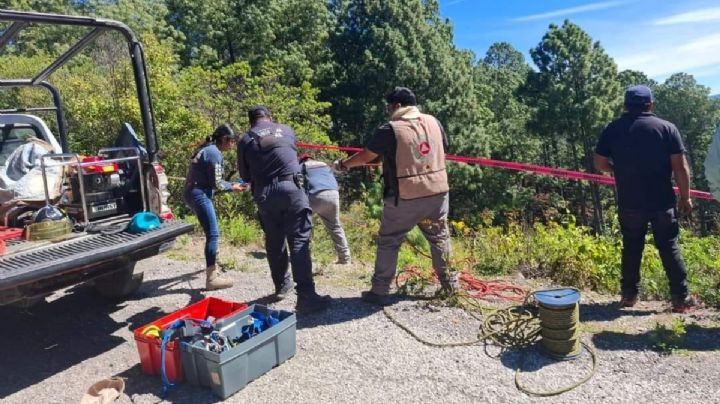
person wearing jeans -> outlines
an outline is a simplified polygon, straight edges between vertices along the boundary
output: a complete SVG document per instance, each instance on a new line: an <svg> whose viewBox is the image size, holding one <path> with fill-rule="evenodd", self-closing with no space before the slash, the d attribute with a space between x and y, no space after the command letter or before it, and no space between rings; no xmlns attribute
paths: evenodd
<svg viewBox="0 0 720 404"><path fill-rule="evenodd" d="M223 180L223 160L222 151L231 149L235 143L236 137L229 125L221 125L194 151L185 185L184 198L185 202L195 213L205 234L206 239L204 252L206 264L206 290L214 290L232 287L233 283L222 277L216 265L220 234L219 227L213 203L214 192L240 192L246 190L248 186L237 183L230 183Z"/></svg>
<svg viewBox="0 0 720 404"><path fill-rule="evenodd" d="M688 293L686 269L678 245L679 228L676 211L676 202L682 215L688 215L693 207L689 197L690 183L689 168L684 154L685 150L678 129L672 124L653 115L654 103L651 90L644 85L629 87L625 93L625 114L605 127L596 147L594 160L596 169L615 173L620 224L623 240L621 294L620 304L624 307L633 307L637 302L639 290L641 260L649 223L669 282L672 299L672 311L685 312L694 308L698 303ZM673 174L679 190L680 198L677 202L672 183Z"/></svg>
<svg viewBox="0 0 720 404"><path fill-rule="evenodd" d="M321 161L313 160L309 154L305 153L300 157L303 173L305 173L306 181L305 187L308 193L310 206L314 213L317 213L331 237L337 256L336 264L346 265L351 263L351 257L345 233L340 220L340 199L337 182L333 173L329 166Z"/></svg>

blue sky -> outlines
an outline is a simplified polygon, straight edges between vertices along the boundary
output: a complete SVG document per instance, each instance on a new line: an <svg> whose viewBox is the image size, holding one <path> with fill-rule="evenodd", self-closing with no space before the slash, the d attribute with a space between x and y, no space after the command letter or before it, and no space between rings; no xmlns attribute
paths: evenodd
<svg viewBox="0 0 720 404"><path fill-rule="evenodd" d="M528 51L538 44L550 23L562 24L565 18L581 26L593 39L600 42L608 54L614 58L620 70L626 69L641 70L659 82L676 72L692 73L699 83L711 88L713 94L720 93L720 0L685 0L681 1L621 0L591 1L585 0L503 0L499 1L481 0L440 0L441 15L450 19L454 25L455 42L458 47L473 50L480 59L493 42L507 41L525 54L527 61L531 62Z"/></svg>

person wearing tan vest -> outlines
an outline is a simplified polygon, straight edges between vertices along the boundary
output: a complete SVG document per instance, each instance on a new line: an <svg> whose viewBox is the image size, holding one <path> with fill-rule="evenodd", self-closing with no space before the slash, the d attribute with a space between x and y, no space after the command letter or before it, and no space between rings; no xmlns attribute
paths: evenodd
<svg viewBox="0 0 720 404"><path fill-rule="evenodd" d="M384 186L384 205L371 290L362 293L362 299L370 303L384 305L388 303L390 287L396 274L399 249L407 233L417 225L430 243L433 267L440 281L442 291L448 293L454 291L457 281L449 268L450 240L447 219L449 207L449 188L445 163L445 150L448 146L448 139L441 124L435 117L419 112L415 95L409 88L397 87L386 98L390 120L378 128L364 150L344 160L337 160L332 164L335 171L344 171L367 164L382 155Z"/></svg>

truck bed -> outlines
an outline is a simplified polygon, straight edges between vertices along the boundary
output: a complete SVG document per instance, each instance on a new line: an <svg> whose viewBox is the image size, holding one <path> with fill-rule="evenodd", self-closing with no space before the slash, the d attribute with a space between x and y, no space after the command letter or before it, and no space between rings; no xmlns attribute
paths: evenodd
<svg viewBox="0 0 720 404"><path fill-rule="evenodd" d="M47 241L10 243L8 247L8 254L0 258L0 290L12 288L65 273L86 270L108 264L115 260L120 262L135 261L155 255L166 245L180 235L190 233L193 229L192 225L179 221L165 221L159 228L148 232L135 234L124 232L113 234L92 234L82 233L64 241L53 243Z"/></svg>

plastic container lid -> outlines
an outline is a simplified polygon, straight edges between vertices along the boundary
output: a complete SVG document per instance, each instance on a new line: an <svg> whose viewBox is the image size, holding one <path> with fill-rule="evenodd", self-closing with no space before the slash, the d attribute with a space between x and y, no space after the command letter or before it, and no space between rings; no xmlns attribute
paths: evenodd
<svg viewBox="0 0 720 404"><path fill-rule="evenodd" d="M581 296L578 290L571 288L560 288L556 289L543 290L534 292L535 299L544 306L552 308L558 308L570 306L577 304L580 300Z"/></svg>

